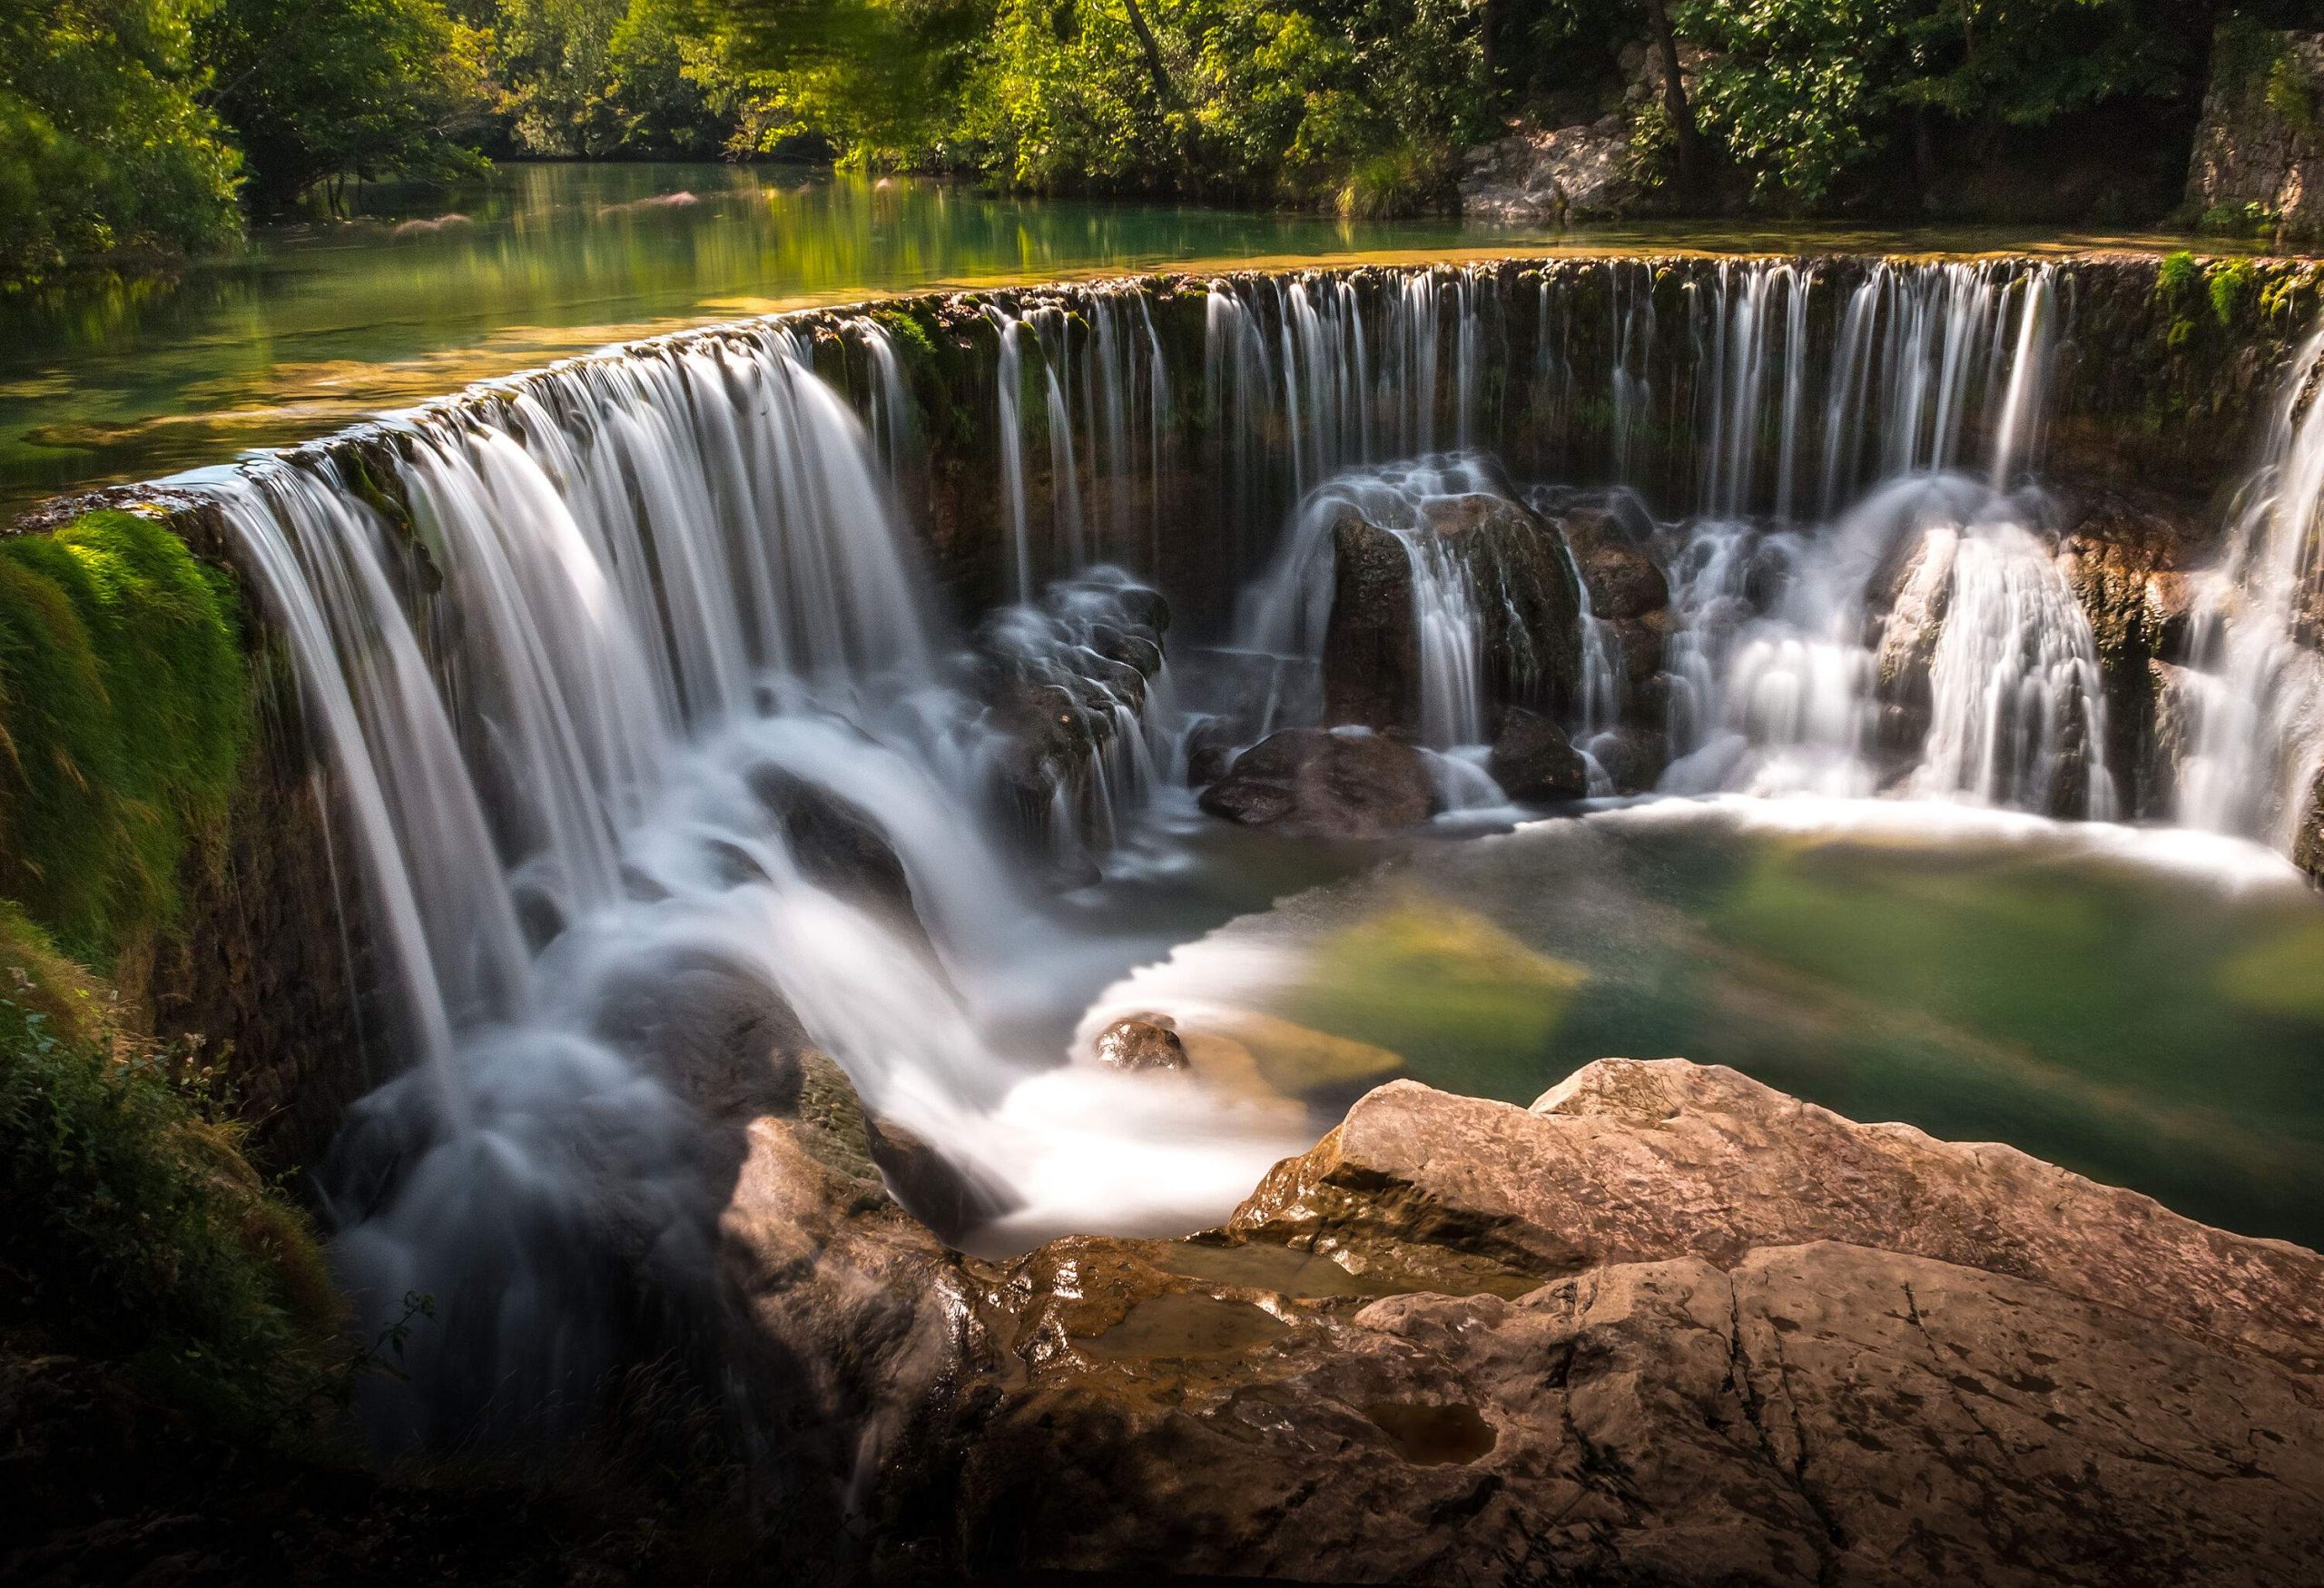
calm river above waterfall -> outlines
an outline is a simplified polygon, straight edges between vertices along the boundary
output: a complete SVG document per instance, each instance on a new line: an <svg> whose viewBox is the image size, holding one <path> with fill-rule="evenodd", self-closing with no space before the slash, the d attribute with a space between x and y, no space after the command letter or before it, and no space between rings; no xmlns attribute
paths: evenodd
<svg viewBox="0 0 2324 1588"><path fill-rule="evenodd" d="M1941 235L1822 228L1635 226L1549 233L1439 222L1346 222L1314 215L1007 198L909 178L872 184L774 166L565 163L508 166L487 188L436 197L390 192L358 200L351 222L256 227L246 254L187 267L182 276L0 305L0 517L58 491L155 477L261 447L313 438L369 414L437 398L468 383L677 326L941 285L971 286L1209 264L1218 268L1506 251L1718 248L1728 251L2150 248L2176 245L2155 238L1952 231Z"/></svg>

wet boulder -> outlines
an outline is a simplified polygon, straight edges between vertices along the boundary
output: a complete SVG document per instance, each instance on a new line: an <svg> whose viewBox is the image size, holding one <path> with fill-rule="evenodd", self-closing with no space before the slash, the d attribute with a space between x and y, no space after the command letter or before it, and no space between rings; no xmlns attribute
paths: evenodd
<svg viewBox="0 0 2324 1588"><path fill-rule="evenodd" d="M2320 885L2324 885L2324 772L2320 772L2309 788L2295 835L2290 856L2294 863Z"/></svg>
<svg viewBox="0 0 2324 1588"><path fill-rule="evenodd" d="M1403 540L1391 531L1370 523L1350 510L1333 527L1334 599L1324 637L1322 666L1325 721L1384 728L1416 726L1420 719L1420 645L1410 556Z"/></svg>
<svg viewBox="0 0 2324 1588"><path fill-rule="evenodd" d="M1205 812L1238 824L1316 836L1367 838L1380 836L1426 821L1433 807L1433 787L1423 755L1409 744L1382 734L1352 730L1290 729L1274 735L1238 755L1224 778L1203 794L1200 803Z"/></svg>
<svg viewBox="0 0 2324 1588"><path fill-rule="evenodd" d="M1636 542L1620 515L1606 507L1579 506L1565 510L1556 520L1590 597L1592 614L1600 619L1620 622L1642 618L1668 607L1669 596L1666 577L1647 549Z"/></svg>
<svg viewBox="0 0 2324 1588"><path fill-rule="evenodd" d="M1237 751L1265 736L1275 723L1313 723L1321 710L1317 665L1311 659L1234 648L1198 647L1183 652L1174 666L1181 700L1200 703L1192 715L1185 744L1188 781L1196 787L1207 786L1224 775Z"/></svg>
<svg viewBox="0 0 2324 1588"><path fill-rule="evenodd" d="M1486 769L1510 798L1526 802L1545 802L1581 798L1588 791L1588 770L1583 759L1557 724L1522 707L1512 707L1505 715L1492 745Z"/></svg>
<svg viewBox="0 0 2324 1588"><path fill-rule="evenodd" d="M1915 542L1896 574L1881 622L1876 653L1876 745L1888 770L1900 771L1916 763L1931 726L1934 702L1933 666L1953 597L1953 577L1957 538L1950 532L1927 535Z"/></svg>
<svg viewBox="0 0 2324 1588"><path fill-rule="evenodd" d="M2289 1244L2234 1238L1994 1144L1947 1144L1900 1125L1858 1125L1714 1066L1601 1060L1522 1110L1396 1082L1370 1092L1309 1152L1281 1163L1220 1231L1190 1242L1066 1238L1026 1256L987 1288L992 1365L947 1520L969 1573L1117 1573L1296 1582L1734 1583L2309 1583L2324 1508L2324 1416L2316 1396L2324 1259Z"/></svg>
<svg viewBox="0 0 2324 1588"><path fill-rule="evenodd" d="M2108 738L2103 753L2119 787L2131 793L2135 814L2157 814L2168 810L2163 795L2173 781L2171 766L2156 754L2168 731L2157 664L2184 665L2191 660L2197 572L2218 558L2220 526L2210 515L2192 515L2158 498L2118 492L2090 498L2071 511L2059 547L2061 568L2090 623L2106 697Z"/></svg>
<svg viewBox="0 0 2324 1588"><path fill-rule="evenodd" d="M1594 737L1589 750L1619 794L1630 794L1652 791L1670 760L1667 734L1660 729L1634 725L1626 725Z"/></svg>
<svg viewBox="0 0 2324 1588"><path fill-rule="evenodd" d="M830 892L882 911L896 920L918 922L916 907L906 869L882 828L872 818L847 800L779 766L754 768L748 779L753 793L777 819L795 863L805 879Z"/></svg>
<svg viewBox="0 0 2324 1588"><path fill-rule="evenodd" d="M943 1152L920 1133L891 1119L867 1115L865 1124L869 1151L892 1197L945 1242L957 1242L965 1233L1018 1207L1018 1201L1007 1189Z"/></svg>
<svg viewBox="0 0 2324 1588"><path fill-rule="evenodd" d="M1128 1071L1177 1070L1188 1068L1188 1060L1184 1042L1167 1016L1150 1015L1117 1020L1098 1034L1093 1045L1098 1061L1112 1069Z"/></svg>
<svg viewBox="0 0 2324 1588"><path fill-rule="evenodd" d="M1049 853L1084 843L1103 756L1142 723L1152 679L1164 665L1161 637L1169 619L1164 598L1114 570L1102 569L1051 586L1037 605L1003 609L988 616L977 634L971 672L1000 742L994 762L1002 796L1039 846ZM1073 813L1078 830L1061 835L1049 830L1061 807Z"/></svg>
<svg viewBox="0 0 2324 1588"><path fill-rule="evenodd" d="M1573 700L1581 674L1581 590L1555 527L1524 504L1484 491L1427 499L1421 505L1418 524L1401 532L1369 522L1351 506L1333 527L1334 598L1322 647L1324 721L1383 728L1417 728L1421 717L1421 636L1415 607L1416 564L1425 564L1430 577L1462 581L1474 621L1484 708L1490 715L1512 704L1559 714Z"/></svg>

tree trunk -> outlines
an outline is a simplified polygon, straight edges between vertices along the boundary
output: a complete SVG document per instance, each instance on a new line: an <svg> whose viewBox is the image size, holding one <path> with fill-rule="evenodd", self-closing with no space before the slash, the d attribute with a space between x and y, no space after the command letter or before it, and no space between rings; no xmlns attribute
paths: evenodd
<svg viewBox="0 0 2324 1588"><path fill-rule="evenodd" d="M1682 83L1677 42L1666 0L1646 0L1648 17L1663 76L1663 104L1677 145L1679 189L1684 197L1699 200L1704 193L1708 174L1705 151Z"/></svg>
<svg viewBox="0 0 2324 1588"><path fill-rule="evenodd" d="M1156 37L1137 0L1124 0L1128 20L1138 41L1159 102L1166 108L1176 106L1179 102L1175 85L1169 77Z"/></svg>

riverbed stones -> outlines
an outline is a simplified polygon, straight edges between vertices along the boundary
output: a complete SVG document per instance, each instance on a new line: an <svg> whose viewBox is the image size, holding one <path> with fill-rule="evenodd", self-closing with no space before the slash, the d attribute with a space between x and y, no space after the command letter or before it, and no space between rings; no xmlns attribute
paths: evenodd
<svg viewBox="0 0 2324 1588"><path fill-rule="evenodd" d="M1225 777L1200 795L1203 811L1241 824L1311 836L1374 839L1426 821L1433 806L1433 786L1423 757L1410 744L1387 735L1359 729L1301 729L1278 731L1236 757Z"/></svg>

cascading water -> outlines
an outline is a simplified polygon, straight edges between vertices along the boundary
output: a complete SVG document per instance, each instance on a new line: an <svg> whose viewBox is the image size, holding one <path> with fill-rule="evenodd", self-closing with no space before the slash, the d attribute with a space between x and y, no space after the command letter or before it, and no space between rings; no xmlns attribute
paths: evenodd
<svg viewBox="0 0 2324 1588"><path fill-rule="evenodd" d="M991 742L947 656L863 428L786 329L767 325L576 364L398 422L386 434L412 516L409 535L367 504L328 454L189 482L212 492L290 638L365 862L366 888L417 1065L353 1110L330 1176L342 1270L379 1327L410 1292L435 1297L439 1321L406 1361L417 1389L382 1412L402 1434L437 1438L540 1416L590 1391L615 1346L617 1280L680 1297L705 1283L719 1188L661 1045L704 975L730 1001L783 1010L847 1069L869 1107L933 1140L1021 1205L1094 1196L1103 1208L1182 1203L1206 1173L1235 1185L1283 1139L1172 1148L1192 1133L1133 1097L1085 1104L1054 1081L1013 1102L1027 1071L996 1048L981 1013L1013 996L990 972L1043 934L982 812ZM1005 655L1035 670L1066 651L1087 654L1108 724L1089 778L1104 821L1155 778L1144 708L1150 690L1127 608L1135 587L1106 576L1018 620ZM804 819L867 825L897 857L911 894L901 912L853 895L797 847ZM1039 1143L1078 1153L1122 1127L1141 1139L1064 1169Z"/></svg>
<svg viewBox="0 0 2324 1588"><path fill-rule="evenodd" d="M1431 518L1451 498L1517 498L1496 449L1571 459L1571 486L1531 494L1544 523L1608 487L1669 594L1641 651L1635 616L1582 608L1569 725L1586 753L1667 705L1668 792L1890 793L2101 817L2117 814L2094 638L2053 554L2032 472L2072 305L2039 265L1627 263L1544 273L1523 291L1489 267L1223 279L1186 292L1128 282L962 308L993 355L992 511L1013 606L957 638L938 616L897 499L930 436L896 345L872 319L840 323L864 362L861 416L812 369L807 339L779 321L677 339L500 384L382 429L408 527L329 448L206 478L297 658L413 1067L355 1110L331 1176L343 1267L379 1323L413 1290L436 1295L443 1319L409 1363L424 1393L397 1403L406 1431L436 1436L532 1415L581 1392L617 1344L620 1284L699 1285L715 1198L694 1110L667 1073L668 1001L718 986L784 1010L849 1071L871 1109L934 1140L1031 1231L1199 1223L1299 1136L1212 1099L1056 1064L1026 966L1077 954L1018 864L1025 802L1059 873L1078 878L1186 766L1172 669L1138 628L1137 584L1173 558L1245 595L1230 655L1261 686L1238 742L1320 718L1335 526L1350 513L1396 538L1411 576L1420 739L1449 806L1497 802L1482 770L1498 592ZM2297 372L2198 623L2182 815L2285 843L2324 745L2316 655L2324 421ZM829 874L804 835L832 821L860 824L895 857L909 899L868 898ZM1004 696L1066 732L1029 779L1029 730L1002 724ZM1531 359L1493 363L1495 344L1531 327Z"/></svg>
<svg viewBox="0 0 2324 1588"><path fill-rule="evenodd" d="M2184 676L2190 716L2189 746L2180 773L2179 817L2189 825L2257 837L2280 848L2292 844L2324 775L2324 659L2316 647L2324 635L2324 403L2314 391L2319 370L2324 366L2324 330L2303 343L2283 378L2259 466L2233 513L2225 557L2202 581L2194 608L2192 657Z"/></svg>
<svg viewBox="0 0 2324 1588"><path fill-rule="evenodd" d="M1423 746L1441 753L1474 745L1485 737L1478 602L1482 599L1467 562L1430 527L1431 504L1467 495L1501 493L1496 475L1478 457L1452 455L1349 471L1315 489L1303 500L1272 571L1247 589L1238 626L1238 646L1270 660L1285 679L1313 681L1320 660L1334 595L1334 531L1348 516L1394 535L1409 559L1419 660L1420 739ZM1314 721L1321 704L1310 688L1278 687L1255 726L1257 738L1279 726Z"/></svg>

